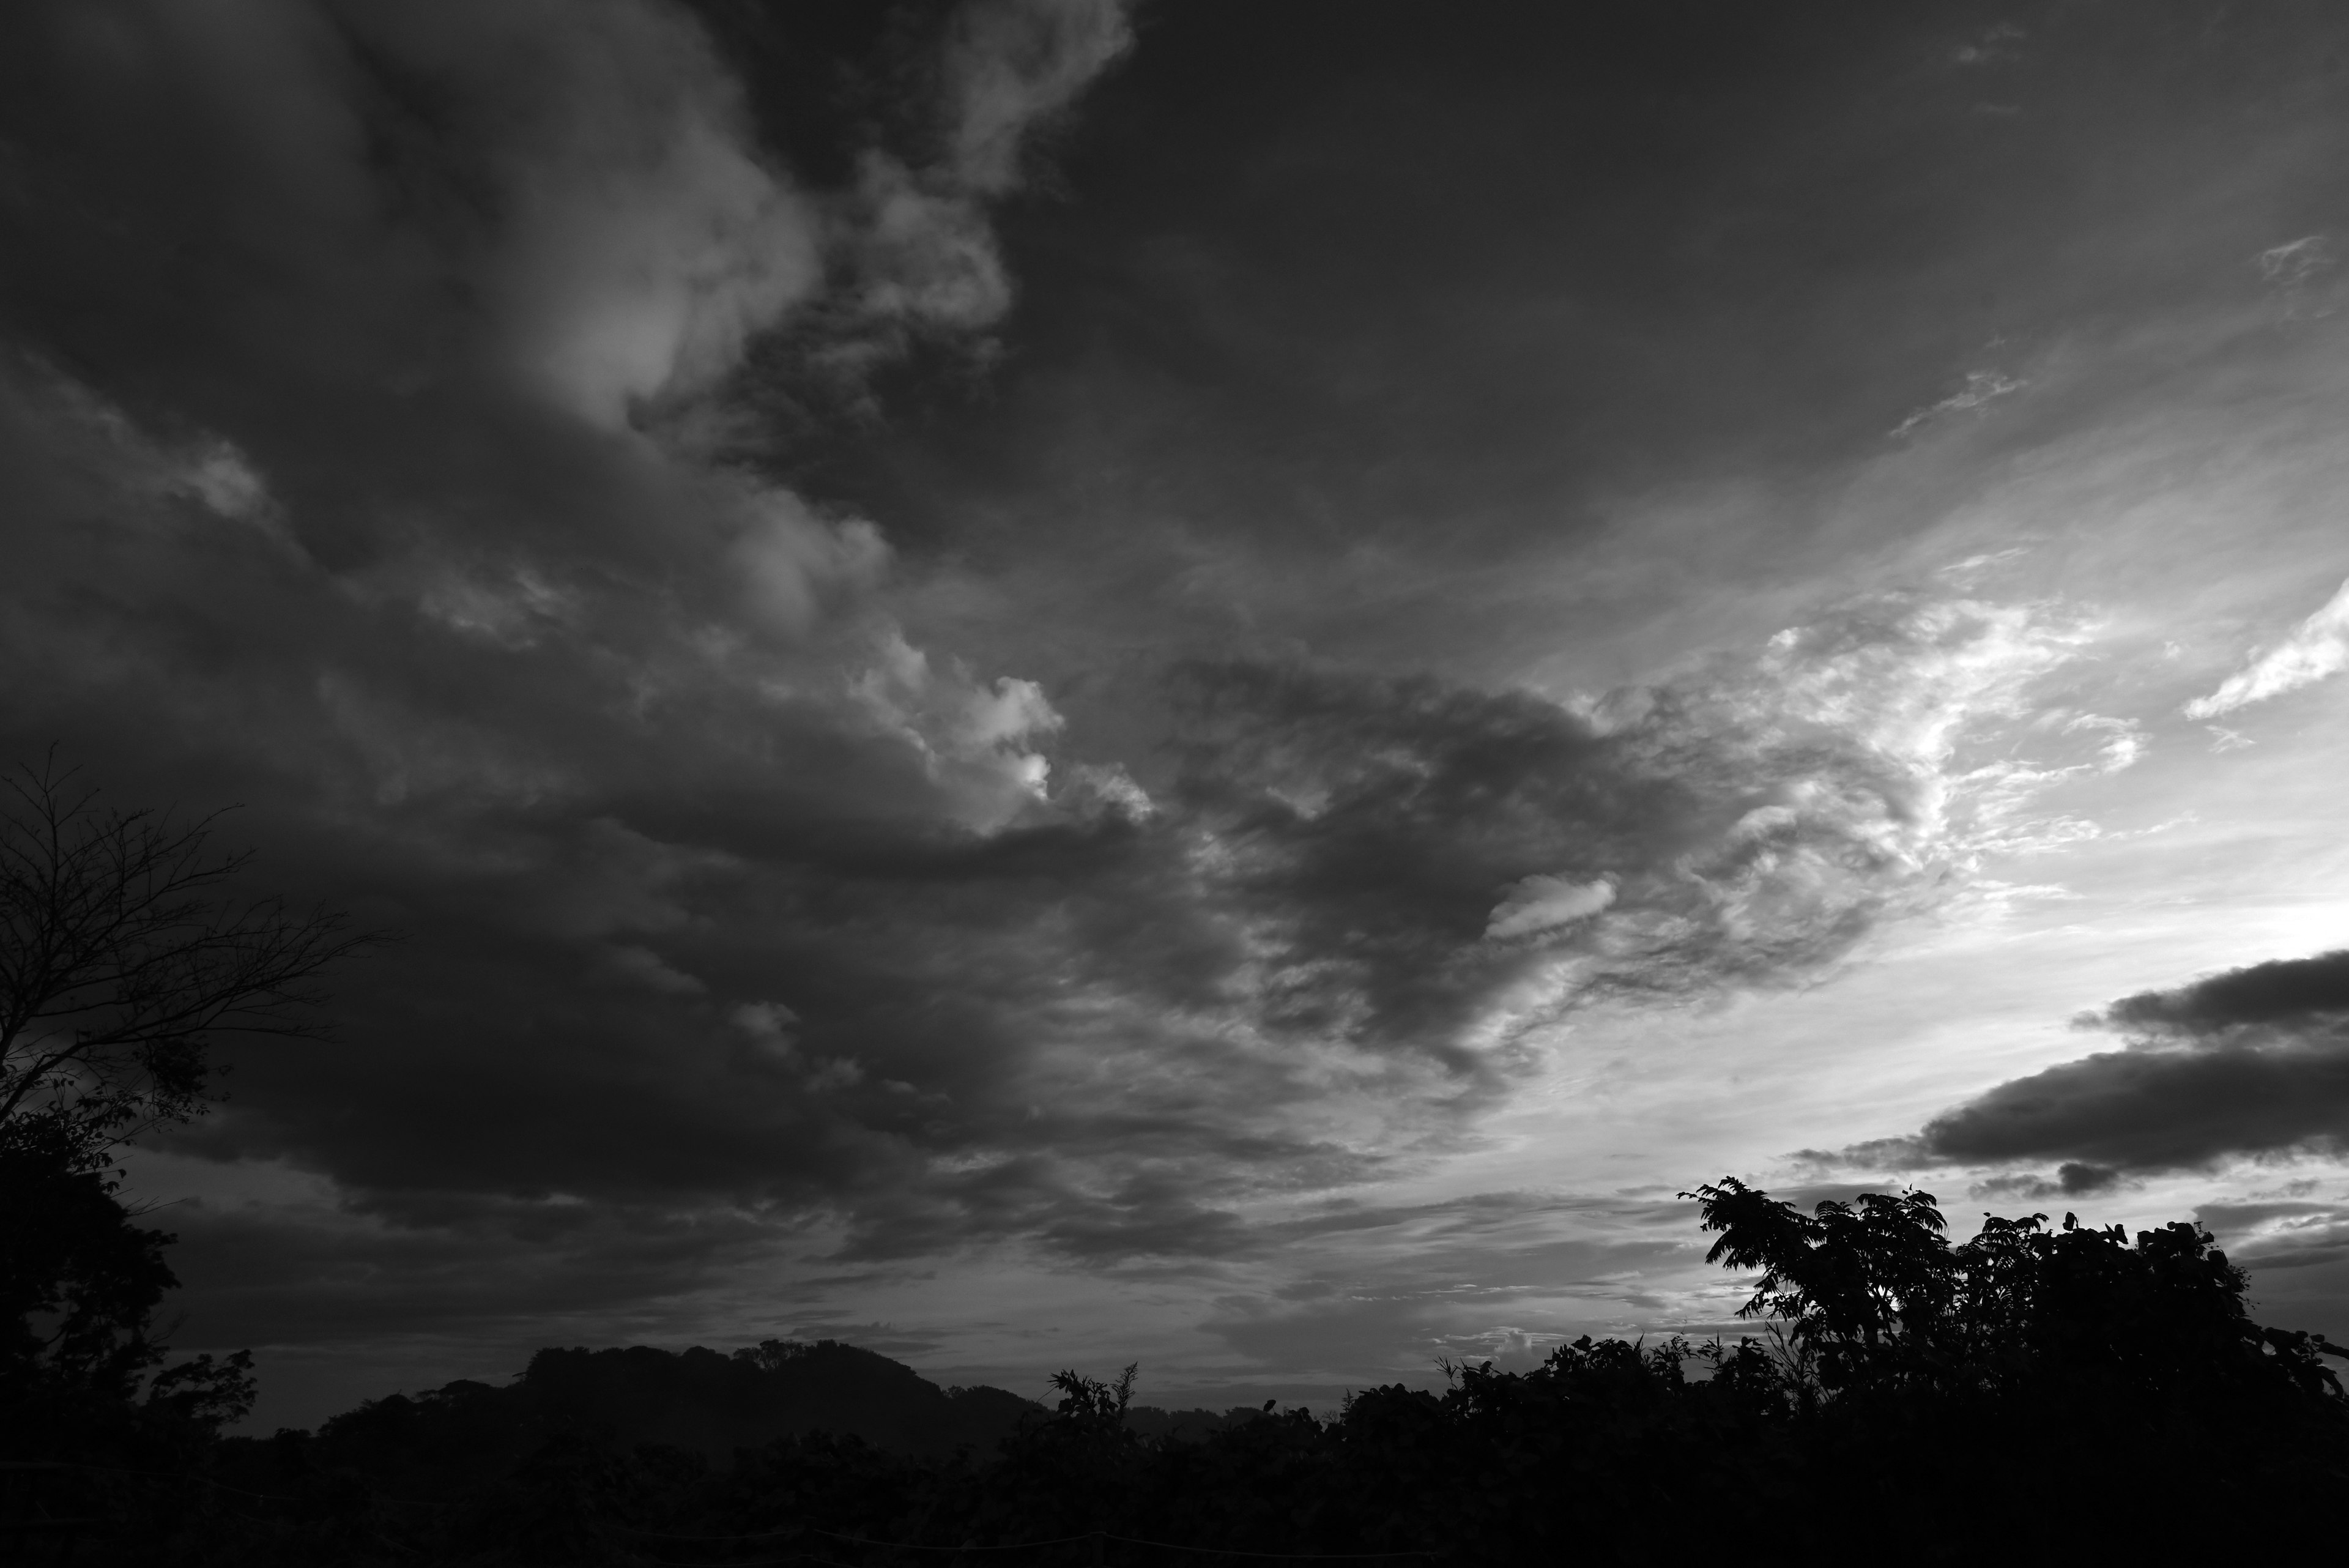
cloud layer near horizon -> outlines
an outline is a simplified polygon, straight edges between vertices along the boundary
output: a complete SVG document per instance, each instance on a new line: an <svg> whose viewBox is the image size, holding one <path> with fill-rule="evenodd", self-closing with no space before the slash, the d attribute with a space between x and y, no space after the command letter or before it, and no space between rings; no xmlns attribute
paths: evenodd
<svg viewBox="0 0 2349 1568"><path fill-rule="evenodd" d="M2349 1144L2349 950L2268 962L2211 975L2174 990L2136 992L2075 1022L2131 1037L2126 1049L2095 1054L2005 1083L1930 1121L1917 1136L1854 1146L1830 1163L2002 1165L2062 1160L2054 1179L2030 1176L1992 1178L1985 1191L2030 1197L2084 1194L2106 1189L2125 1178L2210 1168L2227 1159L2301 1155L2337 1158Z"/></svg>

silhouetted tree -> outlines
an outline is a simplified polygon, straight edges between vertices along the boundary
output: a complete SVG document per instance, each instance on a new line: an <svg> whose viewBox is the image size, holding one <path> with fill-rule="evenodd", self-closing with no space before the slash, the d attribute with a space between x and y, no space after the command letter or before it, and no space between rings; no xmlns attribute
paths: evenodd
<svg viewBox="0 0 2349 1568"><path fill-rule="evenodd" d="M187 1120L201 1108L212 1071L206 1047L221 1033L316 1033L315 979L334 961L369 940L330 910L295 911L280 898L242 899L231 888L251 857L212 849L212 815L184 823L151 811L118 811L53 758L0 778L0 1133L88 1168L114 1145L159 1124Z"/></svg>
<svg viewBox="0 0 2349 1568"><path fill-rule="evenodd" d="M236 897L232 888L249 857L211 848L212 817L183 823L150 811L118 811L52 758L0 777L0 1431L14 1458L94 1457L164 1463L250 1407L249 1356L202 1357L165 1368L152 1318L174 1278L162 1255L172 1236L140 1225L121 1202L109 1152L143 1131L199 1114L212 1071L208 1047L222 1033L316 1033L314 979L330 963L370 938L351 934L341 916Z"/></svg>
<svg viewBox="0 0 2349 1568"><path fill-rule="evenodd" d="M1930 1193L1863 1194L1852 1204L1821 1201L1811 1215L1727 1178L1696 1190L1703 1228L1720 1233L1706 1261L1762 1272L1740 1315L1779 1318L1797 1348L1814 1355L1820 1383L1829 1392L1866 1386L1927 1384L1947 1392L2093 1391L2096 1401L2203 1398L2220 1387L2327 1397L2338 1403L2342 1390L2321 1354L2348 1355L2314 1335L2265 1328L2251 1321L2243 1299L2248 1281L2199 1226L2181 1220L2130 1238L2123 1228L2085 1229L2071 1213L2053 1231L2043 1213L2013 1220L1989 1216L1974 1240L1952 1249Z"/></svg>

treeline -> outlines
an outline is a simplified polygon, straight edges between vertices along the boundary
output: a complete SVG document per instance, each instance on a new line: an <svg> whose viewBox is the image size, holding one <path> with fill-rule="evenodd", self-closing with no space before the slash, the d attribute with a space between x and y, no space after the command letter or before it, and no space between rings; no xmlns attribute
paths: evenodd
<svg viewBox="0 0 2349 1568"><path fill-rule="evenodd" d="M119 1522L80 1537L76 1561L271 1568L336 1564L621 1564L1206 1562L1231 1552L1333 1556L1399 1553L1460 1563L1682 1562L1725 1552L1750 1563L2109 1560L2127 1553L2158 1563L2329 1538L2349 1505L2349 1407L2316 1336L2259 1326L2244 1309L2244 1276L2190 1223L2136 1233L1994 1218L1974 1240L1951 1247L1930 1195L1871 1195L1810 1212L1727 1180L1696 1193L1717 1261L1758 1277L1749 1311L1765 1332L1731 1344L1575 1342L1527 1374L1455 1366L1442 1392L1374 1387L1330 1412L1240 1413L1152 1437L1131 1419L1130 1385L1061 1373L1050 1412L996 1390L938 1391L885 1359L844 1347L771 1345L736 1355L547 1352L511 1390L461 1383L420 1399L373 1402L313 1433L215 1441L168 1475L62 1470L91 1512ZM818 1384L838 1394L874 1375L910 1401L713 1453L721 1434L808 1417ZM941 1426L889 1426L918 1406ZM666 1421L677 1441L640 1440Z"/></svg>

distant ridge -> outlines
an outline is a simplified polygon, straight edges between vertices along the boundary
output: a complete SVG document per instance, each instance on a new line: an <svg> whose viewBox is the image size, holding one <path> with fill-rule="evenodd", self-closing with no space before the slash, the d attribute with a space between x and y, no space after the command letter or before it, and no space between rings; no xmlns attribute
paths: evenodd
<svg viewBox="0 0 2349 1568"><path fill-rule="evenodd" d="M554 1437L574 1437L622 1449L653 1443L696 1450L717 1459L787 1437L824 1430L905 1454L939 1459L965 1447L988 1451L1040 1406L990 1386L941 1388L899 1362L852 1345L773 1341L728 1355L699 1347L676 1352L646 1346L600 1350L549 1348L533 1355L525 1371L506 1386L463 1379L418 1394L368 1401L324 1423L317 1439L330 1459L377 1473L409 1472L419 1481L471 1480L509 1469Z"/></svg>
<svg viewBox="0 0 2349 1568"><path fill-rule="evenodd" d="M611 1450L658 1444L697 1451L718 1462L781 1438L820 1432L857 1438L879 1449L937 1459L967 1448L985 1456L1043 1406L1008 1391L988 1386L940 1387L900 1362L846 1343L771 1341L729 1355L697 1346L678 1353L652 1347L543 1349L505 1386L464 1378L413 1396L396 1394L329 1418L316 1434L321 1459L381 1477L402 1476L417 1486L465 1485L508 1472L554 1438L574 1438ZM1125 1413L1126 1427L1145 1439L1196 1440L1257 1414L1134 1407Z"/></svg>

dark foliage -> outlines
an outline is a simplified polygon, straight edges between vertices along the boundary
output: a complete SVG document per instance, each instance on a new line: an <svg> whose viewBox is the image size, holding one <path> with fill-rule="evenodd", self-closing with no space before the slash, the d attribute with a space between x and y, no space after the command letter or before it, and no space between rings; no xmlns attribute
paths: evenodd
<svg viewBox="0 0 2349 1568"><path fill-rule="evenodd" d="M107 1172L78 1167L51 1144L54 1126L0 1124L0 1542L22 1521L57 1518L102 1521L108 1532L132 1539L165 1537L190 1521L189 1487L178 1480L208 1463L221 1428L249 1410L254 1387L244 1352L218 1362L207 1355L168 1366L152 1325L157 1306L176 1282L161 1255L171 1236L140 1226L119 1199Z"/></svg>
<svg viewBox="0 0 2349 1568"><path fill-rule="evenodd" d="M176 1282L160 1253L170 1236L137 1226L115 1195L115 1185L102 1172L76 1168L41 1126L19 1129L0 1123L0 1409L15 1410L39 1387L72 1386L99 1399L127 1400L154 1359L142 1330L165 1292ZM11 1423L16 1440L0 1438L13 1449L21 1440L22 1424Z"/></svg>
<svg viewBox="0 0 2349 1568"><path fill-rule="evenodd" d="M210 848L210 824L114 809L53 759L0 775L0 1541L27 1533L68 1544L84 1526L150 1545L206 1518L190 1474L209 1460L220 1428L250 1410L254 1389L248 1354L166 1364L155 1314L175 1280L162 1255L173 1237L141 1226L121 1201L109 1151L142 1132L200 1113L213 1073L209 1046L222 1033L315 1033L313 982L327 964L372 939L348 934L339 916L235 896L247 857Z"/></svg>
<svg viewBox="0 0 2349 1568"><path fill-rule="evenodd" d="M2323 1540L2349 1503L2349 1402L2320 1355L2343 1353L2312 1336L2258 1326L2244 1310L2244 1277L2190 1224L2137 1233L2000 1218L1955 1248L1929 1195L1873 1195L1806 1213L1729 1179L1696 1192L1718 1262L1752 1272L1760 1334L1731 1344L1575 1342L1525 1375L1455 1366L1441 1393L1390 1386L1357 1394L1328 1419L1304 1410L1142 1415L1130 1405L1133 1370L1110 1384L1062 1372L1051 1412L994 1390L940 1391L883 1358L836 1345L768 1345L740 1354L548 1351L509 1389L471 1383L364 1406L319 1431L214 1444L201 1473L214 1501L160 1532L93 1537L82 1560L227 1565L881 1563L957 1560L1029 1563L1210 1562L1218 1551L1309 1555L1406 1553L1456 1563L1678 1563L1730 1552L1751 1563L2179 1561L2267 1541ZM978 1411L1013 1414L992 1445L958 1440Z"/></svg>

